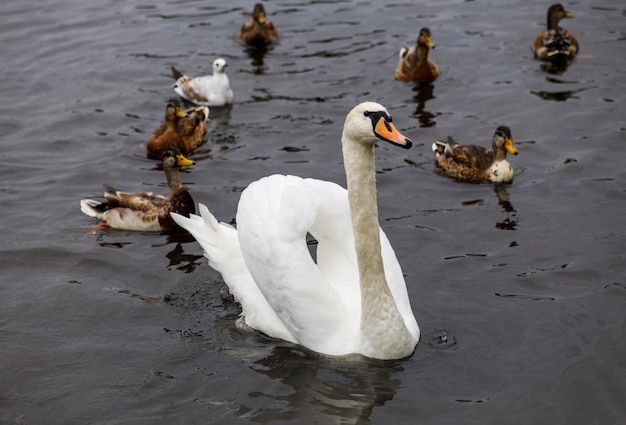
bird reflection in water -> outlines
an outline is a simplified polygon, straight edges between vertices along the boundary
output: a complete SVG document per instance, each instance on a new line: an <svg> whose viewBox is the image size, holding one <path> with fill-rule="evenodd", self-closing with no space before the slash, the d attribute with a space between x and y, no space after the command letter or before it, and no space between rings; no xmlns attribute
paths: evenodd
<svg viewBox="0 0 626 425"><path fill-rule="evenodd" d="M429 83L427 84L417 84L413 90L416 92L414 99L417 104L417 107L413 116L418 119L422 128L434 127L436 125L435 118L438 114L433 113L425 110L425 105L427 101L434 98L433 93L434 85Z"/></svg>
<svg viewBox="0 0 626 425"><path fill-rule="evenodd" d="M562 75L567 69L570 64L568 61L556 61L554 62L545 62L540 64L540 68L543 72L547 74L558 75Z"/></svg>
<svg viewBox="0 0 626 425"><path fill-rule="evenodd" d="M572 97L576 98L575 95L580 92L581 92L593 87L586 87L573 90L544 91L531 91L530 93L540 97L545 100L561 101L565 101ZM560 84L576 84L576 81L567 81L553 77L546 77L547 81L551 83Z"/></svg>
<svg viewBox="0 0 626 425"><path fill-rule="evenodd" d="M518 223L517 212L511 203L509 195L506 184L494 184L494 190L498 199L499 204L502 208L508 215L505 219L501 221L496 223L495 227L502 230L515 230Z"/></svg>
<svg viewBox="0 0 626 425"><path fill-rule="evenodd" d="M369 424L374 408L382 406L394 397L401 383L400 379L393 377L404 370L401 361L382 361L365 358L359 355L336 357L321 355L294 345L279 345L272 350L271 354L253 363L250 367L257 372L291 387L294 391L287 394L273 394L267 393L254 395L275 399L274 403L267 403L253 415L247 414L247 418L259 423L272 423L299 418L307 418L307 423L348 423Z"/></svg>
<svg viewBox="0 0 626 425"><path fill-rule="evenodd" d="M267 52L268 52L268 48L264 46L250 46L245 49L247 54L251 60L252 67L252 73L255 75L261 75L265 73L266 69L264 62L264 58Z"/></svg>

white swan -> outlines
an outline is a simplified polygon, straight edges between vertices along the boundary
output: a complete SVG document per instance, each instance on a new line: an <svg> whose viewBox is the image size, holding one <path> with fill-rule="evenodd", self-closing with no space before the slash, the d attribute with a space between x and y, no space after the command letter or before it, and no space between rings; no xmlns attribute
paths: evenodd
<svg viewBox="0 0 626 425"><path fill-rule="evenodd" d="M193 235L204 249L210 265L221 273L235 299L240 303L245 324L270 336L299 344L318 352L331 355L343 355L354 353L377 359L396 359L411 355L419 339L419 328L412 312L402 271L387 237L379 226L376 194L374 145L380 139L407 149L413 144L396 129L386 109L377 103L365 102L350 111L344 124L342 143L348 190L330 182L293 176L273 175L252 183L242 193L236 217L237 229L216 220L204 205L199 206L201 217L192 214L189 218L173 213L174 220ZM317 239L317 264L313 261L306 244L307 231Z"/></svg>

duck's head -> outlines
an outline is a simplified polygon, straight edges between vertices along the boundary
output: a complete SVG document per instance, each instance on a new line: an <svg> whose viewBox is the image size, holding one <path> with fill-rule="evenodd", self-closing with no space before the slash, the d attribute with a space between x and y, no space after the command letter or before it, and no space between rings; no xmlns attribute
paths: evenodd
<svg viewBox="0 0 626 425"><path fill-rule="evenodd" d="M182 118L187 116L182 107L180 103L177 99L170 99L167 103L166 107L165 120L174 120L177 118Z"/></svg>
<svg viewBox="0 0 626 425"><path fill-rule="evenodd" d="M573 14L565 10L563 6L559 3L554 4L548 8L547 17L547 23L548 29L557 29L559 21L564 18L568 18L569 19L574 18Z"/></svg>
<svg viewBox="0 0 626 425"><path fill-rule="evenodd" d="M254 5L253 16L254 20L259 21L257 22L264 23L266 20L266 13L264 7L261 3L258 3Z"/></svg>
<svg viewBox="0 0 626 425"><path fill-rule="evenodd" d="M426 47L430 49L434 49L436 46L433 41L432 38L431 33L429 28L422 28L417 39L417 45Z"/></svg>
<svg viewBox="0 0 626 425"><path fill-rule="evenodd" d="M190 166L195 164L195 161L189 160L182 154L178 148L172 146L163 151L162 158L162 164L164 169L169 168L176 168L182 166Z"/></svg>
<svg viewBox="0 0 626 425"><path fill-rule="evenodd" d="M225 72L227 65L226 61L222 58L217 58L213 63L213 72L214 74L219 73L225 73Z"/></svg>
<svg viewBox="0 0 626 425"><path fill-rule="evenodd" d="M499 126L495 131L493 137L493 147L494 151L498 148L503 147L506 151L508 153L516 156L519 152L514 143L509 127L505 126Z"/></svg>
<svg viewBox="0 0 626 425"><path fill-rule="evenodd" d="M373 145L379 140L383 140L397 146L407 149L412 146L412 141L397 130L392 121L392 119L385 107L375 102L363 102L352 109L348 114L344 124L343 139L357 141L366 144Z"/></svg>

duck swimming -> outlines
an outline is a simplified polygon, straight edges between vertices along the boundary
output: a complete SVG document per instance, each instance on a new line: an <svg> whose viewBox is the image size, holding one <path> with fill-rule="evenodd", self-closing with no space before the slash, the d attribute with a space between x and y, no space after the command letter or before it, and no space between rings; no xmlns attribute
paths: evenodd
<svg viewBox="0 0 626 425"><path fill-rule="evenodd" d="M559 23L561 19L566 18L570 19L575 17L573 14L565 10L561 4L555 4L549 7L547 14L547 29L539 33L532 42L531 46L536 58L548 61L565 61L574 59L579 50L579 45L577 40L571 32L560 27Z"/></svg>
<svg viewBox="0 0 626 425"><path fill-rule="evenodd" d="M495 130L492 140L492 151L481 146L469 145L461 145L457 143L450 137L445 141L435 141L432 145L432 149L436 156L437 165L449 176L458 180L477 183L489 181L494 182L508 182L512 181L514 173L513 169L506 158L507 153L518 155L518 150L515 146L509 127L501 126Z"/></svg>
<svg viewBox="0 0 626 425"><path fill-rule="evenodd" d="M171 147L163 151L162 160L163 169L170 189L169 197L151 192L144 192L130 193L121 191L109 185L104 185L104 202L89 198L80 201L81 211L87 215L104 221L103 225L118 229L144 231L158 231L176 228L176 224L170 215L170 211L186 216L195 212L194 202L186 187L181 183L179 175L179 166L193 166L194 162L185 158L177 148Z"/></svg>
<svg viewBox="0 0 626 425"><path fill-rule="evenodd" d="M399 53L399 59L395 74L395 79L406 82L430 83L437 79L440 74L438 67L434 61L428 57L429 49L433 49L437 46L433 42L430 30L427 28L422 28L416 41L416 45L409 48L408 46L402 46Z"/></svg>

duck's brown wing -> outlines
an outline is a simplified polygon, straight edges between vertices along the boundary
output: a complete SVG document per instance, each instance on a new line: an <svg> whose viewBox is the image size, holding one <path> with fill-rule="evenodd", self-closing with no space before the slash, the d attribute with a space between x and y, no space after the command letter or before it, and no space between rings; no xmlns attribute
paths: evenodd
<svg viewBox="0 0 626 425"><path fill-rule="evenodd" d="M186 111L187 116L179 120L178 126L178 130L179 134L183 137L188 137L200 132L202 136L206 133L206 122L205 124L207 118L206 113L207 109L204 107L197 107Z"/></svg>
<svg viewBox="0 0 626 425"><path fill-rule="evenodd" d="M398 63L395 73L395 79L406 82L413 81L413 77L414 71L416 67L418 59L418 55L415 47L411 47L403 46L400 51Z"/></svg>
<svg viewBox="0 0 626 425"><path fill-rule="evenodd" d="M455 145L453 148L446 152L446 156L453 159L458 164L468 168L480 170L485 170L490 167L494 160L494 156L492 151L481 146L469 145Z"/></svg>

